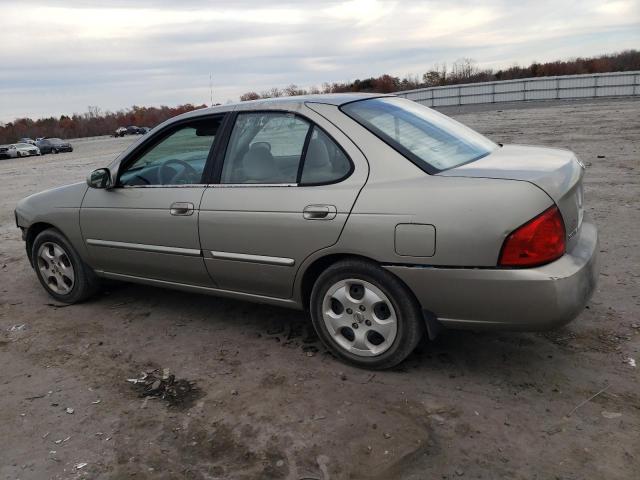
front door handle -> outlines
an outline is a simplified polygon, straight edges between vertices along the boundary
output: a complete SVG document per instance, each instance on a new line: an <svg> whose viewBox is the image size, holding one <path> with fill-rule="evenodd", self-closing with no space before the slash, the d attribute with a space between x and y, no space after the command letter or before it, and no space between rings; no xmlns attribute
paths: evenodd
<svg viewBox="0 0 640 480"><path fill-rule="evenodd" d="M170 207L170 214L176 216L191 216L194 212L194 204L189 202L174 202Z"/></svg>
<svg viewBox="0 0 640 480"><path fill-rule="evenodd" d="M330 220L336 217L337 211L336 207L332 205L309 205L304 208L303 213L303 218L310 220Z"/></svg>

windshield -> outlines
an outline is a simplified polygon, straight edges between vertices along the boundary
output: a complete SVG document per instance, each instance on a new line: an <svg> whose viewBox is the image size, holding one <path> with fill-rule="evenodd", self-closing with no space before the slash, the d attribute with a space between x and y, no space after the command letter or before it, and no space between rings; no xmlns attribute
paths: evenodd
<svg viewBox="0 0 640 480"><path fill-rule="evenodd" d="M384 97L352 102L343 106L341 110L369 130L428 173L435 173L476 160L487 155L497 147L495 143L478 133L448 117L412 101L394 97Z"/></svg>

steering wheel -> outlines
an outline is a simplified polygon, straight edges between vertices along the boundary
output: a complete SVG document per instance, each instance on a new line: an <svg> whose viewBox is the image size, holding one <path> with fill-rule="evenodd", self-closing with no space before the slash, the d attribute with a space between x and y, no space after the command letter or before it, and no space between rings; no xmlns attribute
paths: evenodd
<svg viewBox="0 0 640 480"><path fill-rule="evenodd" d="M198 172L189 164L183 160L175 159L170 159L162 163L158 170L158 177L160 185L168 185L175 184L175 181L181 177L186 177L193 176L194 178L198 176ZM169 166L174 164L182 167L182 171L174 172L176 171Z"/></svg>

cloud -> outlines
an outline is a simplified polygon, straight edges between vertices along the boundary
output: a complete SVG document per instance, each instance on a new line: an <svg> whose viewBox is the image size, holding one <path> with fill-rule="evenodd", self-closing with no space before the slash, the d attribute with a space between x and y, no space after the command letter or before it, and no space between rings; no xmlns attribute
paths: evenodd
<svg viewBox="0 0 640 480"><path fill-rule="evenodd" d="M487 66L499 67L580 55L587 56L640 46L640 7L636 0L597 1L446 0L416 1L355 0L346 2L313 0L304 2L280 0L266 4L257 0L189 1L111 0L107 2L91 0L4 0L0 9L3 24L0 54L0 122L20 116L42 116L84 111L88 105L98 105L105 109L117 109L132 105L194 103L209 101L209 73L214 77L214 101L237 99L242 92L296 83L303 86L318 85L325 81L343 81L372 75L422 73L435 63L452 62L461 57L470 57Z"/></svg>

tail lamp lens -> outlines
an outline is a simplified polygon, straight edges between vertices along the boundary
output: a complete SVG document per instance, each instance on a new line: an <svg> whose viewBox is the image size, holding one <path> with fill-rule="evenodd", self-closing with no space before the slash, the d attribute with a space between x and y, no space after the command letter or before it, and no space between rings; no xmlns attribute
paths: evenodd
<svg viewBox="0 0 640 480"><path fill-rule="evenodd" d="M566 234L563 220L560 212L557 207L553 206L517 229L508 236L503 245L499 260L499 266L514 267L529 267L541 265L555 260L564 254L566 247L565 238Z"/></svg>

